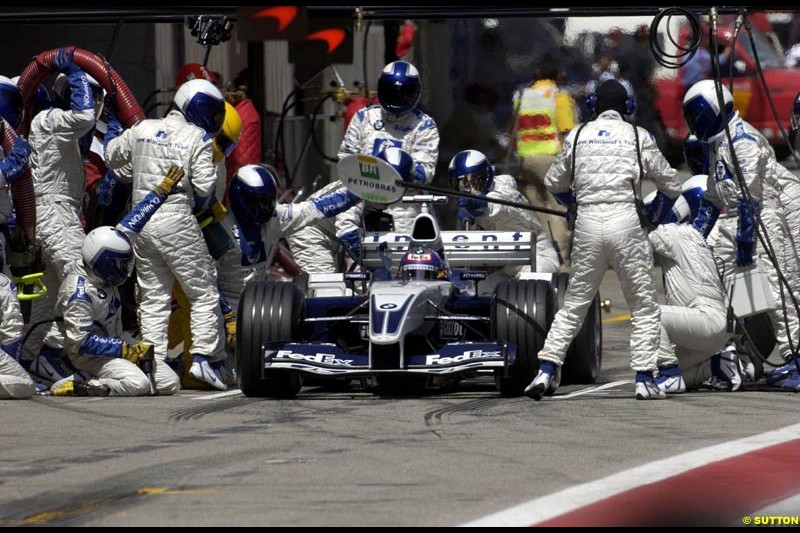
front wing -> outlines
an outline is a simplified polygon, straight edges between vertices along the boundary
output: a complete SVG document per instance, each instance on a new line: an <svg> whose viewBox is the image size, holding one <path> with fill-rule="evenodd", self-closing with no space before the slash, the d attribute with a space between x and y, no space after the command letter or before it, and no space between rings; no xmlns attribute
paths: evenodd
<svg viewBox="0 0 800 533"><path fill-rule="evenodd" d="M405 374L452 375L480 370L508 369L516 359L516 345L491 342L461 342L444 345L435 352L406 356L407 363L405 368L376 368L369 355L349 353L336 345L329 343L288 343L275 347L265 347L264 352L265 369L288 369L323 376L364 376L388 374Z"/></svg>

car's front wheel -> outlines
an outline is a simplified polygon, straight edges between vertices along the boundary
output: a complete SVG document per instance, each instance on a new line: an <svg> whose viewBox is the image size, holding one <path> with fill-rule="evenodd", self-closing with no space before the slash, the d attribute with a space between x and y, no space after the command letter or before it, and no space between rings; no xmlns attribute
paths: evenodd
<svg viewBox="0 0 800 533"><path fill-rule="evenodd" d="M240 300L237 318L236 370L240 389L246 396L257 397L292 398L296 396L302 387L302 377L299 372L285 369L270 370L265 368L264 349L279 344L298 340L299 332L301 328L303 307L303 296L300 290L292 283L269 281L260 281L246 285Z"/></svg>
<svg viewBox="0 0 800 533"><path fill-rule="evenodd" d="M550 283L542 280L509 280L497 286L491 301L491 335L494 340L516 345L516 359L507 376L497 373L496 378L497 386L502 396L517 396L522 394L526 386L534 379L539 367L538 354L542 347L554 315L554 294Z"/></svg>

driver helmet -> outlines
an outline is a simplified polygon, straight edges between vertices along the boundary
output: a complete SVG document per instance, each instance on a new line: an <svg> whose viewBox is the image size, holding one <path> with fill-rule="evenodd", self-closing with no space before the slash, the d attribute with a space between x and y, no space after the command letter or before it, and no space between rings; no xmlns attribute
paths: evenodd
<svg viewBox="0 0 800 533"><path fill-rule="evenodd" d="M448 273L446 265L437 252L430 248L417 247L408 251L401 260L400 267L400 274L401 278L404 282L419 280L444 280L448 279Z"/></svg>
<svg viewBox="0 0 800 533"><path fill-rule="evenodd" d="M492 164L482 152L475 150L465 150L458 153L450 160L448 171L449 180L453 189L462 192L468 192L484 196L491 190L494 178L494 170Z"/></svg>

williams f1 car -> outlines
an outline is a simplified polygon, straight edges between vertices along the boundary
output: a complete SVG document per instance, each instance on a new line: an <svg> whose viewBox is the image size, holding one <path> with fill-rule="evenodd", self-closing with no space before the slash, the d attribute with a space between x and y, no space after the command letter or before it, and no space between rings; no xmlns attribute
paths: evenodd
<svg viewBox="0 0 800 533"><path fill-rule="evenodd" d="M535 234L522 232L440 231L436 217L423 206L422 213L415 218L411 234L388 232L366 232L362 240L361 272L310 275L306 284L272 281L251 282L244 290L238 310L236 364L237 378L243 394L253 397L294 398L302 388L304 377L313 377L313 382L362 380L373 385L424 384L430 387L448 386L462 378L486 374L493 376L499 392L505 396L519 396L538 371L538 355L568 283L568 275L529 273L500 283L488 295L480 289L488 270L508 265L535 265ZM600 370L602 337L599 295L590 307L582 329L571 346L562 371L562 382L594 383ZM435 250L446 263L446 272L433 279L404 279L397 270L405 255L413 249Z"/></svg>

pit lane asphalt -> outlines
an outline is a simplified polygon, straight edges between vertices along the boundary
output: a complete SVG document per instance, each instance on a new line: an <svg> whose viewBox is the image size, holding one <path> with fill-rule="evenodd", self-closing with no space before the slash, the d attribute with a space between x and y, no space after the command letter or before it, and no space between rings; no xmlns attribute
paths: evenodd
<svg viewBox="0 0 800 533"><path fill-rule="evenodd" d="M627 312L615 274L610 270L601 287L601 297L612 300L612 311L604 314L604 367L593 391L586 386L561 387L556 396L538 403L526 398L501 398L489 380L472 380L450 393L416 397L383 397L365 392L327 392L307 387L292 401L249 399L235 393L184 391L173 397L115 398L38 397L30 401L2 401L2 448L0 464L0 525L97 526L448 526L466 523L524 501L672 455L795 424L799 397L792 393L749 390L735 393L699 392L657 401L635 401L629 360Z"/></svg>

